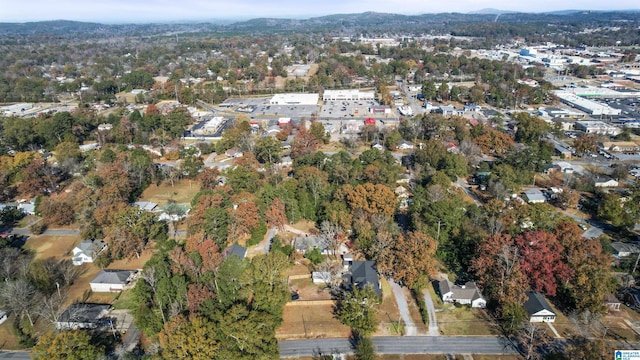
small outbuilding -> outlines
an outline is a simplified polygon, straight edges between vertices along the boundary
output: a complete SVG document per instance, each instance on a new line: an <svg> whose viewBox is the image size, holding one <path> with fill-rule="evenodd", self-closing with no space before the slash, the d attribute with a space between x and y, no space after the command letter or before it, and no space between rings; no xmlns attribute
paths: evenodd
<svg viewBox="0 0 640 360"><path fill-rule="evenodd" d="M135 273L134 271L126 270L102 270L90 283L91 290L94 292L119 292L125 289L126 286L133 280L132 278Z"/></svg>
<svg viewBox="0 0 640 360"><path fill-rule="evenodd" d="M538 189L527 189L529 190L525 190L523 194L526 199L527 203L544 203L546 200L546 198L542 191Z"/></svg>

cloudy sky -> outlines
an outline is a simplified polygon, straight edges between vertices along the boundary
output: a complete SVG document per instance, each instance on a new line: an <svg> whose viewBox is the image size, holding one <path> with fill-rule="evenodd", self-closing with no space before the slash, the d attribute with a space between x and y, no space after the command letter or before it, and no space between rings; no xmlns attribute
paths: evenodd
<svg viewBox="0 0 640 360"><path fill-rule="evenodd" d="M0 0L0 22L18 22L61 19L70 20L107 22L111 23L134 22L224 19L245 19L259 17L288 17L303 18L340 13L356 13L371 11L407 14L418 14L444 12L468 12L488 8L517 11L538 12L571 9L607 10L628 9L640 9L640 3L636 0L613 0L609 1L595 0L466 0L444 1L422 0L324 0L320 1L290 0L269 1L265 0L85 0Z"/></svg>

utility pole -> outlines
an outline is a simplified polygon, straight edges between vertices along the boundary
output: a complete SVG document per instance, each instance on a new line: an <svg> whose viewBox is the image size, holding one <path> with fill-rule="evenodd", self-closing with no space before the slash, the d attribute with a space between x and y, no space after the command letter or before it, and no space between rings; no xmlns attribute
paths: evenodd
<svg viewBox="0 0 640 360"><path fill-rule="evenodd" d="M634 274L637 268L638 264L640 260L640 253L639 253L632 271L631 274L632 275Z"/></svg>

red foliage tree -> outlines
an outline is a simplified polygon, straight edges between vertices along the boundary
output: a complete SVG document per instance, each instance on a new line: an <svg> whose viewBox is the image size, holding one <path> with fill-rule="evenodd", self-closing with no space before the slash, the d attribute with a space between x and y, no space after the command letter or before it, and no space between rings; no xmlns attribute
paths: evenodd
<svg viewBox="0 0 640 360"><path fill-rule="evenodd" d="M189 311L192 313L199 312L201 304L205 302L208 298L215 298L215 294L206 286L203 284L196 283L188 285L187 294L187 299Z"/></svg>
<svg viewBox="0 0 640 360"><path fill-rule="evenodd" d="M287 221L285 210L285 206L280 198L274 198L269 209L267 211L265 215L268 224L273 227L273 226L277 227L282 230Z"/></svg>
<svg viewBox="0 0 640 360"><path fill-rule="evenodd" d="M563 248L554 234L544 231L539 230L525 233L516 239L516 243L519 247L521 256L520 263L523 271L528 277L530 286L533 290L543 292L551 296L556 296L558 281L566 281L570 279L572 275L572 271L563 260Z"/></svg>

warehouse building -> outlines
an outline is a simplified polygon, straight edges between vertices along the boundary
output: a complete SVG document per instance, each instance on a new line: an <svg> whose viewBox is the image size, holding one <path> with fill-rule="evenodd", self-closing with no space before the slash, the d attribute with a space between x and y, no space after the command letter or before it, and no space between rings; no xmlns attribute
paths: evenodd
<svg viewBox="0 0 640 360"><path fill-rule="evenodd" d="M554 93L562 102L585 112L591 115L617 116L621 114L622 110L613 108L605 104L583 98L577 95L566 92L558 91Z"/></svg>
<svg viewBox="0 0 640 360"><path fill-rule="evenodd" d="M615 136L619 135L622 131L619 127L607 124L601 121L577 121L574 126L575 129L580 130L588 134L607 135L611 136Z"/></svg>
<svg viewBox="0 0 640 360"><path fill-rule="evenodd" d="M270 101L270 105L318 105L319 94L290 93L286 94L277 94L272 97Z"/></svg>

